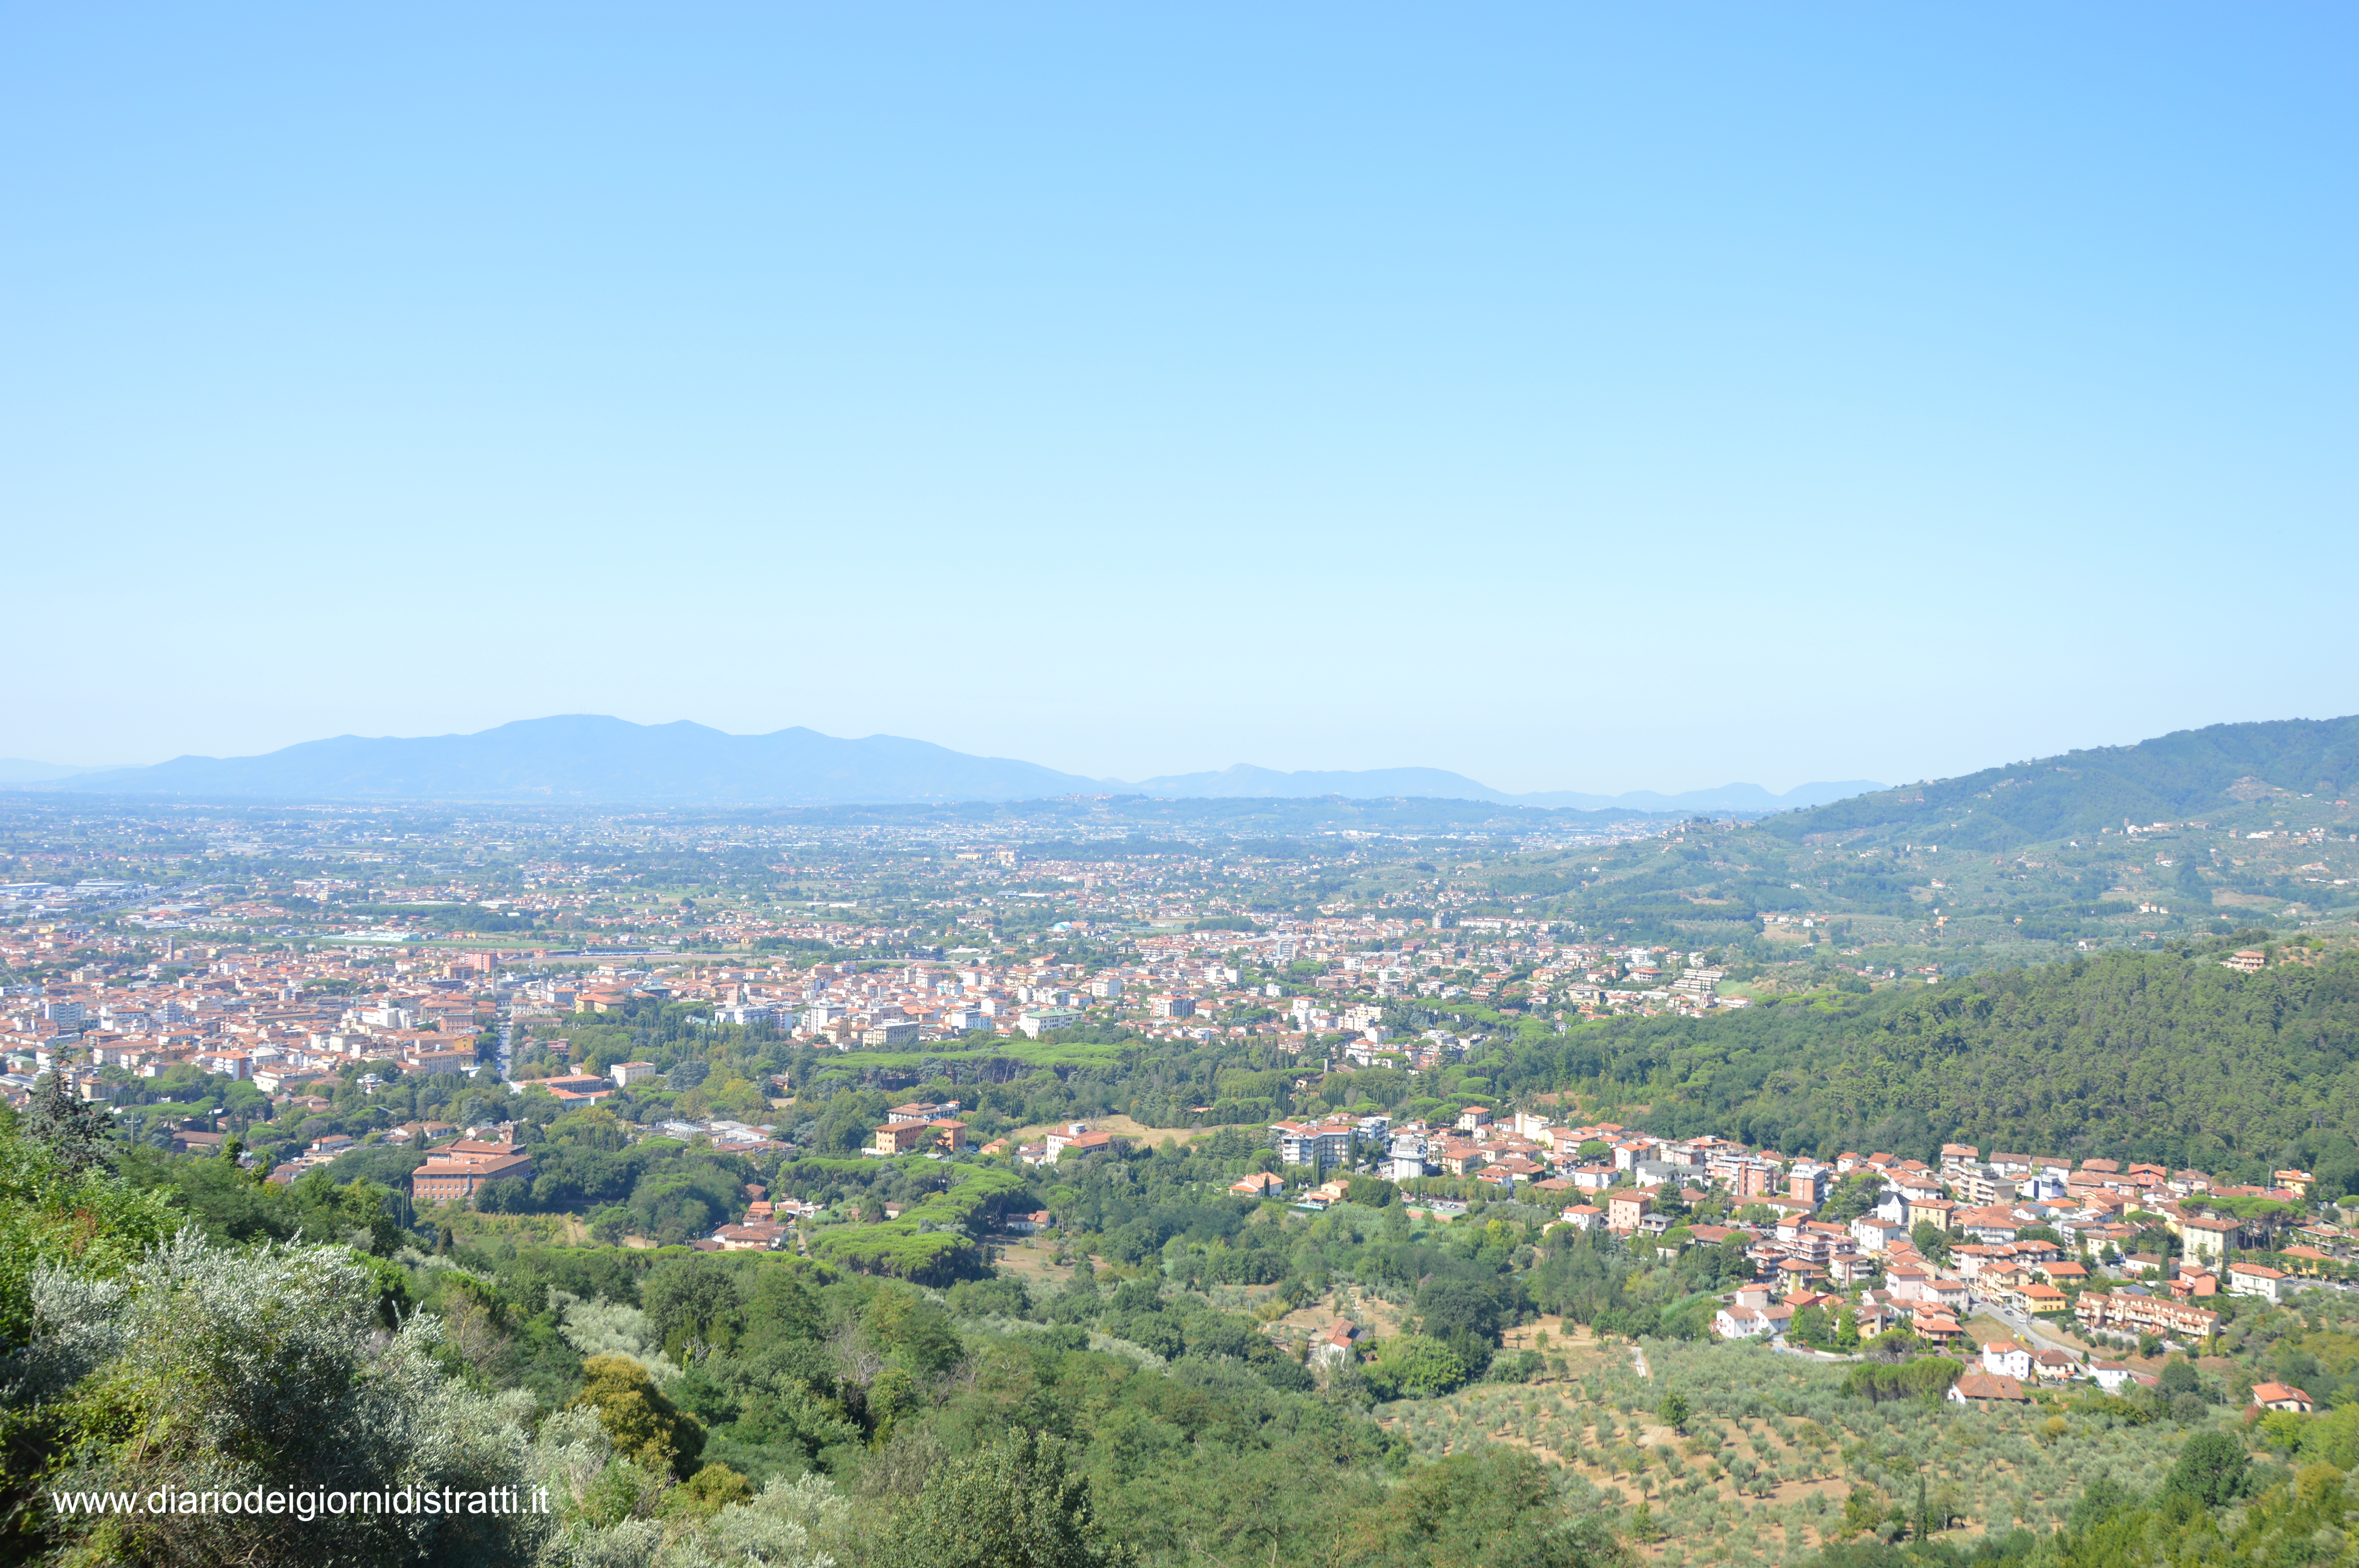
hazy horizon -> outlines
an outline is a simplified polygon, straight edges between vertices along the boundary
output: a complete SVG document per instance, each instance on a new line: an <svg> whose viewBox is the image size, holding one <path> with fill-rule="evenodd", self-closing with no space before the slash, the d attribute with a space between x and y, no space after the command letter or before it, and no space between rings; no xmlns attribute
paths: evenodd
<svg viewBox="0 0 2359 1568"><path fill-rule="evenodd" d="M1247 759L1132 776L1060 766L1015 752L962 752L962 755L1023 761L1107 784L1141 784L1241 769L1261 769L1279 773L1375 773L1424 769L1456 773L1496 792L1512 795L1578 794L1608 796L1651 795L1672 796L1750 786L1780 797L1815 784L1858 784L1881 788L1961 775L2032 759L2157 739L2165 731L2122 740L2064 745L2050 750L1984 757L1950 773L1891 772L1844 776L1837 770L1822 770L1786 779L1758 776L1739 771L1710 782L1602 785L1576 783L1545 783L1514 789L1443 759L1382 762L1350 767L1334 767L1315 763L1295 768L1276 768ZM405 735L363 735L353 731L310 736L257 752L190 751L130 762L91 763L16 755L0 756L0 784L27 781L9 774L12 764L88 773L147 767L186 757L228 759L261 756L309 742L334 739L430 739L479 734L512 724L574 715L548 714L505 720L472 730L444 730ZM832 738L847 740L899 739L946 744L924 734L897 736L881 730ZM2324 719L2344 717L2337 714L2297 714L2234 719L2218 722L2255 722L2276 719ZM816 726L782 725L769 730L732 730L708 724L726 735L756 736ZM625 721L653 726L682 721L676 718ZM2201 729L2204 725L2181 725L2177 730Z"/></svg>
<svg viewBox="0 0 2359 1568"><path fill-rule="evenodd" d="M1508 792L1466 770L1449 766L1446 762L1405 762L1350 769L1310 768L1286 770L1267 769L1248 760L1176 771L1131 778L1082 770L1079 775L1099 784L1145 786L1179 779L1221 774L1243 769L1285 773L1365 773L1427 770L1457 774L1492 790L1520 795L1563 793L1607 796L1655 795L1669 796L1747 787L1759 788L1773 795L1782 796L1814 784L1868 784L1868 780L1842 780L1828 776L1798 779L1785 784L1765 784L1756 779L1734 777L1712 783L1689 784L1665 790L1636 785L1627 789L1592 789L1578 785L1544 785L1533 790ZM33 782L32 769L95 773L149 767L185 757L231 759L230 753L194 752L133 762L92 764L48 759L0 755L0 784ZM436 739L485 732L480 731L445 731L416 736L308 736L307 741L339 739ZM926 741L927 737L886 737L878 732L868 736L836 737L850 740L889 738ZM722 731L734 734L756 735L773 731ZM236 754L242 758L271 752ZM535 718L570 717L543 714ZM1033 758L1012 759L1032 762Z"/></svg>
<svg viewBox="0 0 2359 1568"><path fill-rule="evenodd" d="M922 738L963 752L1127 780L1218 768L1447 767L1513 794L1926 777L2218 722L2359 711L2332 582L2359 577L2359 351L2354 12L2088 8L1422 12L1384 8L551 14L428 6L394 12L14 9L0 16L0 178L21 243L0 254L0 507L15 521L13 631L44 672L12 689L0 753L58 761L250 755L330 735L469 732L535 712Z"/></svg>

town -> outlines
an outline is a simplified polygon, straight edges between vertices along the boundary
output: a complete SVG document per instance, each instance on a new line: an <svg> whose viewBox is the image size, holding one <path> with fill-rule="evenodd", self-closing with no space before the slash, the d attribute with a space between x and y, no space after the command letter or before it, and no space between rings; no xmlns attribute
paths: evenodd
<svg viewBox="0 0 2359 1568"><path fill-rule="evenodd" d="M1723 1338L1760 1338L1810 1351L1849 1350L1890 1331L1981 1359L1982 1371L1960 1379L1952 1397L2021 1400L2025 1379L2091 1379L2110 1390L2140 1374L2064 1344L2062 1335L2194 1355L2218 1333L2221 1293L2283 1303L2307 1283L2351 1278L2351 1234L2310 1208L2311 1173L2280 1170L2266 1189L2221 1184L2201 1172L2032 1155L1944 1145L1940 1163L1847 1151L1826 1163L1705 1137L1663 1141L1608 1122L1569 1127L1535 1109L1497 1120L1478 1107L1445 1128L1343 1118L1273 1126L1275 1143L1288 1166L1346 1166L1359 1148L1382 1149L1381 1171L1402 1183L1445 1173L1562 1206L1560 1222L1664 1253L1696 1244L1742 1246L1756 1280L1731 1292L1714 1324ZM1980 1339L1965 1325L1978 1309L2007 1321L2012 1336ZM2260 1402L2308 1410L2308 1395L2267 1384ZM1303 1197L1306 1207L1342 1200L1343 1184L1327 1181Z"/></svg>
<svg viewBox="0 0 2359 1568"><path fill-rule="evenodd" d="M407 1181L415 1214L471 1206L494 1184L533 1181L532 1142L519 1133L518 1102L565 1111L603 1105L637 1137L682 1140L773 1166L796 1155L791 1069L724 1115L680 1115L672 1063L572 1057L576 1026L653 1006L800 1056L804 1081L826 1060L1047 1042L1095 1025L1139 1042L1226 1042L1277 1067L1305 1098L1331 1075L1397 1071L1407 1081L1480 1062L1493 1031L1397 1028L1404 1002L1500 1004L1568 1022L1617 1012L1703 1015L1733 1006L1706 952L1602 947L1528 917L1280 918L1270 930L1148 933L1070 955L1086 932L1007 948L760 966L723 957L638 965L521 950L381 944L240 944L32 919L0 935L0 961L55 978L6 988L7 1097L23 1105L44 1073L176 1151L216 1150L234 1135L279 1184L369 1146L405 1150L421 1160ZM1715 1332L1815 1355L1848 1354L1890 1332L1981 1359L1951 1391L1962 1400L2021 1400L2027 1381L2146 1377L2095 1353L2104 1345L2195 1353L2216 1336L2222 1294L2282 1302L2305 1284L2350 1274L2350 1240L2303 1171L2281 1170L2263 1187L2155 1165L1943 1146L1937 1163L1878 1152L1802 1157L1709 1136L1667 1139L1609 1120L1566 1122L1550 1108L1473 1104L1441 1118L1340 1114L1268 1122L1269 1166L1229 1191L1314 1213L1338 1201L1356 1173L1397 1183L1417 1215L1444 1224L1489 1198L1547 1207L1561 1224L1665 1255L1696 1245L1741 1248L1751 1279L1725 1293ZM955 1100L897 1106L873 1129L862 1154L1038 1165L1125 1146L1134 1136L1078 1121L1032 1140L973 1139ZM786 1248L825 1207L783 1193L751 1200L692 1245L709 1249ZM374 1105L402 1081L438 1087L435 1115L400 1119ZM1230 1125L1250 1106L1186 1105L1181 1125ZM2308 1396L2262 1384L2254 1397L2299 1405ZM1047 1226L1046 1213L1009 1218L1017 1235ZM2249 972L2262 955L2240 949L2223 963Z"/></svg>
<svg viewBox="0 0 2359 1568"><path fill-rule="evenodd" d="M8 7L7 501L16 660L0 789L0 1563L193 1568L2359 1568L2359 730L2343 597L2353 576L2352 7L1173 6L103 7Z"/></svg>
<svg viewBox="0 0 2359 1568"><path fill-rule="evenodd" d="M2136 1464L2167 1462L2172 1443L2235 1419L2283 1446L2336 1417L2359 1162L2319 1116L2306 1078L2242 1082L2257 1119L2236 1147L2144 1119L2118 1091L2078 1087L2020 1137L1973 1136L1994 1095L2043 1104L2069 1072L2077 1087L2136 1076L2148 1098L2171 1062L2230 1061L2290 1075L2306 1058L2215 1021L2270 1018L2305 1040L2347 963L2346 932L2331 920L2287 931L2101 924L2020 935L2042 918L1951 919L1954 885L1891 892L1897 873L1995 883L2052 874L2039 865L1952 865L1913 842L1872 876L1837 869L1833 846L1724 896L1766 837L1741 820L1449 821L1330 829L1311 807L1249 833L1193 825L1148 836L1103 803L1047 803L1010 820L768 823L663 814L196 809L65 815L42 804L0 820L0 1092L30 1125L106 1125L138 1182L173 1182L206 1223L286 1238L329 1232L364 1248L459 1325L480 1372L522 1331L479 1319L453 1284L558 1269L630 1312L636 1280L770 1269L973 1304L964 1333L1064 1335L1093 1354L1252 1367L1266 1386L1358 1413L1425 1459L1444 1460L1518 1433L1603 1505L1736 1530L1756 1509L1781 1521L1789 1551L1870 1531L1932 1528L1909 1511L1912 1482L1867 1455L1902 1432L1932 1445L1988 1435L1926 1506L2005 1529L2060 1522L2055 1485L2020 1445L2089 1428L2062 1462L2076 1486L2105 1462L2102 1430L2152 1422ZM1719 1428L1666 1420L1668 1400L1740 1423L1767 1400L1848 1436L1814 1448L1807 1427L1723 1448ZM2079 1020L2104 997L2145 999L2071 1058L2024 1053L2042 1017ZM2345 852L2315 826L2219 861L2341 870ZM758 1480L793 1460L715 1405L727 1463ZM603 1344L573 1306L522 1283L500 1313ZM1984 1052L1978 1095L1894 1064ZM1897 1390L1947 1412L1889 1426Z"/></svg>

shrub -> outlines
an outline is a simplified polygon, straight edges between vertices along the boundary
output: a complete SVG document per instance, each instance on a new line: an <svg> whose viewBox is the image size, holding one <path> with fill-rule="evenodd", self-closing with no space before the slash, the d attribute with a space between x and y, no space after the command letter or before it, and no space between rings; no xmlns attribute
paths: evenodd
<svg viewBox="0 0 2359 1568"><path fill-rule="evenodd" d="M583 1364L583 1388L567 1408L594 1410L618 1452L651 1470L669 1469L684 1476L691 1473L704 1444L704 1432L694 1417L678 1408L658 1389L644 1364L620 1356L594 1356Z"/></svg>
<svg viewBox="0 0 2359 1568"><path fill-rule="evenodd" d="M1383 1342L1367 1373L1371 1389L1382 1399L1405 1397L1430 1398L1449 1392L1464 1383L1469 1371L1463 1359L1442 1341L1425 1335L1403 1335Z"/></svg>
<svg viewBox="0 0 2359 1568"><path fill-rule="evenodd" d="M1948 1357L1930 1357L1895 1365L1864 1363L1856 1366L1844 1380L1843 1392L1877 1403L1908 1400L1939 1400L1964 1369L1962 1362Z"/></svg>
<svg viewBox="0 0 2359 1568"><path fill-rule="evenodd" d="M446 1378L433 1359L443 1325L430 1314L416 1314L388 1338L380 1324L376 1277L342 1246L216 1249L190 1229L111 1285L47 1271L35 1281L42 1330L29 1351L27 1370L65 1429L75 1467L55 1483L65 1489L204 1491L391 1489L408 1485L469 1491L524 1483L524 1444L515 1397L495 1402ZM78 1554L95 1562L236 1562L271 1565L320 1562L482 1561L530 1556L529 1516L323 1515L306 1524L291 1515L141 1514L60 1528L88 1531Z"/></svg>
<svg viewBox="0 0 2359 1568"><path fill-rule="evenodd" d="M1120 1543L1108 1540L1093 1517L1088 1481L1069 1467L1066 1447L1060 1440L1013 1429L1002 1440L941 1464L879 1554L886 1568L998 1568L999 1564L1020 1563L1028 1568L1099 1568L1130 1562L1133 1554Z"/></svg>
<svg viewBox="0 0 2359 1568"><path fill-rule="evenodd" d="M2234 1500L2245 1489L2247 1461L2244 1449L2234 1437L2223 1432L2209 1431L2191 1434L2182 1450L2164 1489L2169 1494L2188 1496L2207 1507L2222 1507Z"/></svg>

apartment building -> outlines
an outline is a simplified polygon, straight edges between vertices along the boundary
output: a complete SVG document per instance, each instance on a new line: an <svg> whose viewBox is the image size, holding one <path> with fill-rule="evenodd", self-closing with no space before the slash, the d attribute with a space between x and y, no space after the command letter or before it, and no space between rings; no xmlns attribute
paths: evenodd
<svg viewBox="0 0 2359 1568"><path fill-rule="evenodd" d="M1357 1133L1356 1124L1346 1119L1330 1119L1323 1121L1288 1121L1269 1125L1273 1144L1286 1164L1309 1166L1322 1171L1347 1162Z"/></svg>
<svg viewBox="0 0 2359 1568"><path fill-rule="evenodd" d="M2199 1339L2209 1336L2217 1328L2219 1314L2167 1298L2122 1292L2091 1292L2081 1294L2074 1314L2084 1327L2122 1332L2167 1334L2184 1339Z"/></svg>
<svg viewBox="0 0 2359 1568"><path fill-rule="evenodd" d="M463 1140L427 1152L426 1162L410 1178L412 1204L421 1208L442 1202L470 1202L484 1184L497 1179L530 1181L533 1173L529 1154L510 1142Z"/></svg>

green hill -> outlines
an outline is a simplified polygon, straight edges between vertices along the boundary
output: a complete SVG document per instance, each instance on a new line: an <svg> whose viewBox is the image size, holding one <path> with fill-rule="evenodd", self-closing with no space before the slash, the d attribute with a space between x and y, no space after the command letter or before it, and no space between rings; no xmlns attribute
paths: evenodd
<svg viewBox="0 0 2359 1568"><path fill-rule="evenodd" d="M2359 786L2359 715L2323 720L2296 719L2220 725L2172 733L2130 746L2083 751L1984 770L1964 777L1887 790L1767 819L1769 830L1789 839L1864 830L1914 832L1963 848L2007 849L2135 822L2178 821L2282 792L2292 795L2343 795Z"/></svg>
<svg viewBox="0 0 2359 1568"><path fill-rule="evenodd" d="M2227 944L2189 952L2125 953L1857 996L1826 993L1708 1021L1632 1017L1516 1044L1491 1075L1510 1094L1570 1086L1649 1106L1643 1125L1680 1137L1707 1132L1822 1157L1879 1149L1930 1160L1951 1140L2025 1152L2105 1156L2242 1173L2256 1180L2291 1162L2319 1173L2330 1191L2359 1190L2359 952L2321 955L2298 945L2260 974L2238 974L2217 962Z"/></svg>

